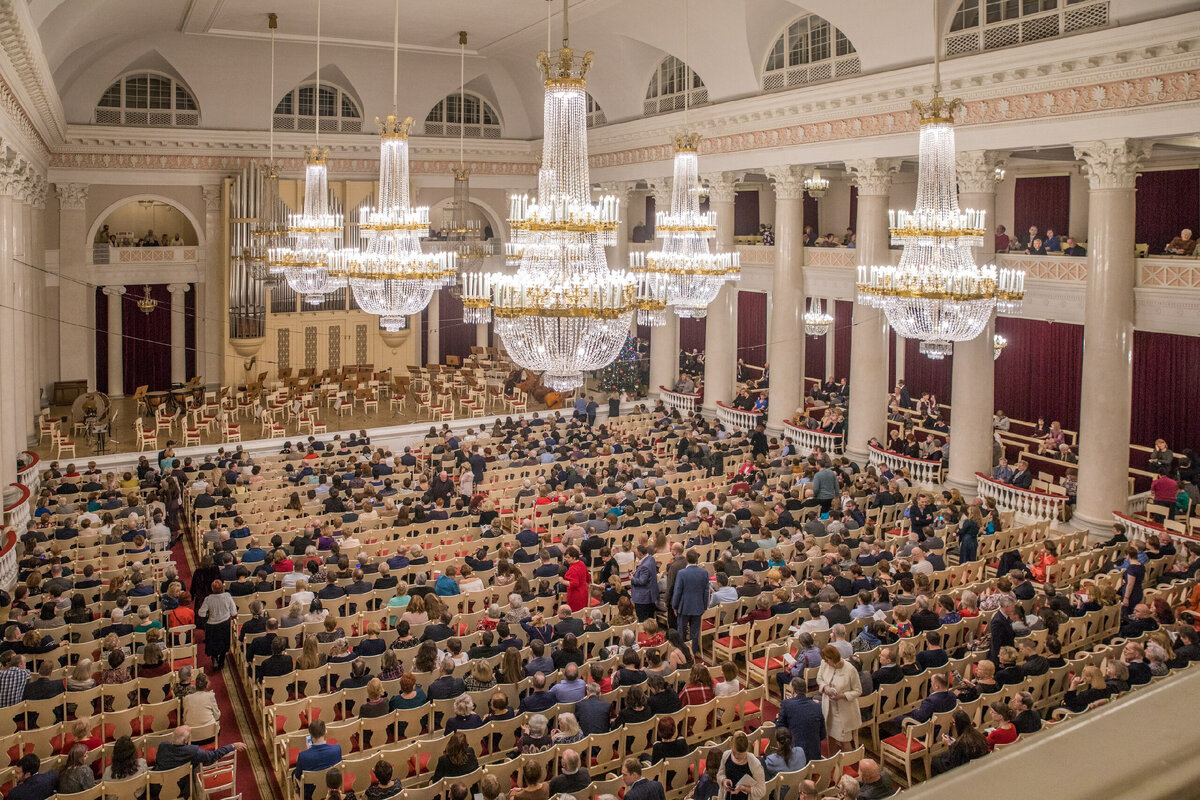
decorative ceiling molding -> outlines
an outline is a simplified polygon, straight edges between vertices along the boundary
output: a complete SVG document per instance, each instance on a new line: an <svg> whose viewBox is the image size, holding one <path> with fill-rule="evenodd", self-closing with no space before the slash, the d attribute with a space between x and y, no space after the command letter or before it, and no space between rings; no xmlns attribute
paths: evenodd
<svg viewBox="0 0 1200 800"><path fill-rule="evenodd" d="M113 149L106 152L67 152L54 154L51 164L52 168L66 170L153 170L207 172L235 172L262 162L262 156L207 154L157 154ZM497 161L468 161L465 164L474 176L537 176L537 165L532 162ZM346 176L377 176L379 167L378 156L358 158L328 158L328 169L331 177ZM415 159L410 162L410 171L415 175L450 175L453 169L458 167L458 159L447 159L437 160ZM303 175L305 163L303 158L275 158L281 175Z"/></svg>
<svg viewBox="0 0 1200 800"><path fill-rule="evenodd" d="M0 105L19 129L30 131L30 144L42 161L65 137L66 129L65 116L48 64L40 47L40 43L26 2L0 2L0 80L4 84L0 89Z"/></svg>

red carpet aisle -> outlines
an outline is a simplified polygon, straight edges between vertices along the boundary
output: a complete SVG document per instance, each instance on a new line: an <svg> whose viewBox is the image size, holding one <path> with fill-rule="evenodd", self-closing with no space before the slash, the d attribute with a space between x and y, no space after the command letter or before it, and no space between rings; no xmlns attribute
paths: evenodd
<svg viewBox="0 0 1200 800"><path fill-rule="evenodd" d="M198 664L210 677L210 684L216 697L221 714L221 728L218 745L244 741L248 747L247 753L238 756L236 788L244 800L273 800L282 797L278 776L273 775L266 748L253 721L247 714L250 704L243 688L234 676L232 660L228 661L226 669L214 674L210 672L210 663L203 649L203 633L199 632ZM195 554L181 542L172 550L172 558L176 564L185 587L190 587Z"/></svg>

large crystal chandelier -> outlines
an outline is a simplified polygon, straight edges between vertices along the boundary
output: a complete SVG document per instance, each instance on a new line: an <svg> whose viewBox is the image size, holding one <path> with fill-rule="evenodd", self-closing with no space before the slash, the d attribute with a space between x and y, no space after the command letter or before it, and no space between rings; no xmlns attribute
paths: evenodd
<svg viewBox="0 0 1200 800"><path fill-rule="evenodd" d="M521 256L516 275L470 273L462 276L463 303L472 322L495 320L495 330L512 360L525 369L542 372L542 381L551 389L562 392L581 387L584 372L602 368L614 360L625 343L637 302L637 283L631 274L610 271L603 247L615 245L620 212L615 197L591 198L587 151L585 78L593 57L590 51L578 57L568 46L565 2L563 47L553 57L549 51L540 52L538 62L545 79L543 158L538 177L538 196L511 196L509 214L512 238Z"/></svg>
<svg viewBox="0 0 1200 800"><path fill-rule="evenodd" d="M935 360L951 354L954 342L971 340L981 335L995 311L1012 312L1019 308L1024 294L1024 271L976 265L972 248L981 247L986 233L984 211L958 209L953 115L962 102L956 99L948 101L939 96L940 80L939 42L934 59L934 96L928 104L913 101L920 123L917 199L913 212L889 210L889 226L892 242L903 247L898 266L860 266L858 270L857 301L882 309L897 335L918 340L920 352Z"/></svg>
<svg viewBox="0 0 1200 800"><path fill-rule="evenodd" d="M833 317L822 308L820 301L815 298L810 298L809 309L804 315L805 333L809 336L818 337L826 335L832 326L834 321Z"/></svg>
<svg viewBox="0 0 1200 800"><path fill-rule="evenodd" d="M656 212L655 230L662 243L660 251L630 253L630 267L639 280L639 324L665 325L665 314L657 312L659 304L664 301L681 318L703 319L725 282L740 279L740 261L737 253L710 252L708 240L716 236L716 212L701 212L698 155L699 134L677 134L670 212Z"/></svg>
<svg viewBox="0 0 1200 800"><path fill-rule="evenodd" d="M291 289L304 297L308 304L319 305L326 294L339 288L340 282L329 274L329 257L342 246L343 234L343 216L330 210L326 159L329 148L320 148L319 141L321 123L320 72L321 0L318 0L316 28L316 65L314 99L316 145L306 150L306 163L303 213L290 215L287 222L286 245L270 252L269 259L285 277Z"/></svg>
<svg viewBox="0 0 1200 800"><path fill-rule="evenodd" d="M330 273L332 277L347 280L357 302L362 310L380 317L380 327L392 333L406 328L408 317L427 307L437 289L455 280L455 257L453 253L422 253L420 239L429 235L429 208L412 207L409 182L409 136L413 122L410 116L400 121L394 111L382 121L376 120L381 127L379 194L377 207L364 209L359 221L360 235L368 241L365 251L345 249L330 255ZM393 101L395 106L398 95L399 4L396 0L393 51Z"/></svg>

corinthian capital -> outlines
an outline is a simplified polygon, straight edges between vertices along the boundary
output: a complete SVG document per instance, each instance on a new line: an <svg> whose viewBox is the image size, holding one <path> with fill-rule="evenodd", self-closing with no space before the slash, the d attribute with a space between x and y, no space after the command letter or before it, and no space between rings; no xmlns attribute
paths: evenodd
<svg viewBox="0 0 1200 800"><path fill-rule="evenodd" d="M647 184L655 200L656 209L661 211L670 209L672 198L672 184L673 182L671 178L661 178L647 181Z"/></svg>
<svg viewBox="0 0 1200 800"><path fill-rule="evenodd" d="M710 202L717 203L733 203L735 199L735 188L743 176L742 172L717 172L702 176L706 185Z"/></svg>
<svg viewBox="0 0 1200 800"><path fill-rule="evenodd" d="M56 189L60 210L82 210L86 207L89 185L80 183L69 183L67 184L57 184Z"/></svg>
<svg viewBox="0 0 1200 800"><path fill-rule="evenodd" d="M997 169L1003 167L1004 162L996 151L979 150L975 151L964 151L957 154L956 159L957 182L960 193L987 194L994 193L998 182Z"/></svg>
<svg viewBox="0 0 1200 800"><path fill-rule="evenodd" d="M860 195L888 195L895 175L899 172L901 159L871 158L849 160L845 162L846 171L852 176L852 180Z"/></svg>
<svg viewBox="0 0 1200 800"><path fill-rule="evenodd" d="M602 195L611 196L615 197L622 206L626 205L634 188L634 183L629 181L614 181L599 184Z"/></svg>
<svg viewBox="0 0 1200 800"><path fill-rule="evenodd" d="M1082 171L1088 176L1090 189L1135 189L1137 173L1142 162L1150 153L1151 145L1140 140L1120 138L1078 143L1074 145L1075 157L1083 161Z"/></svg>
<svg viewBox="0 0 1200 800"><path fill-rule="evenodd" d="M221 184L214 184L202 186L202 194L205 204L206 210L214 212L220 210L221 194Z"/></svg>
<svg viewBox="0 0 1200 800"><path fill-rule="evenodd" d="M804 189L804 177L803 170L794 166L787 165L785 166L767 167L764 172L774 185L776 200L798 199L802 197Z"/></svg>

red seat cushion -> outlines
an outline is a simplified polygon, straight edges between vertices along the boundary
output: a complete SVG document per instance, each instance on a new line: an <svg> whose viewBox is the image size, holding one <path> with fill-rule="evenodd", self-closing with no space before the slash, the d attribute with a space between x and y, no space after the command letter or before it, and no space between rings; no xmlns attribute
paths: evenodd
<svg viewBox="0 0 1200 800"><path fill-rule="evenodd" d="M703 619L701 624L702 626L702 630L710 630L714 628L716 624L715 620L709 619Z"/></svg>
<svg viewBox="0 0 1200 800"><path fill-rule="evenodd" d="M744 712L748 714L753 714L758 712L760 708L759 703L755 701L747 701L744 705Z"/></svg>
<svg viewBox="0 0 1200 800"><path fill-rule="evenodd" d="M857 778L858 773L857 769L857 765L846 765L842 767L843 771L843 774L849 775Z"/></svg>
<svg viewBox="0 0 1200 800"><path fill-rule="evenodd" d="M413 759L409 758L408 777L414 777L420 772L427 771L431 757L430 753L424 752L419 754L419 768L417 762Z"/></svg>
<svg viewBox="0 0 1200 800"><path fill-rule="evenodd" d="M899 733L884 739L883 743L901 751L914 752L918 752L925 749L924 743L916 739L910 740L905 733Z"/></svg>
<svg viewBox="0 0 1200 800"><path fill-rule="evenodd" d="M715 641L716 644L734 649L745 647L745 641L738 637L731 637L730 636L717 638Z"/></svg>
<svg viewBox="0 0 1200 800"><path fill-rule="evenodd" d="M756 667L764 668L769 670L782 668L784 664L783 660L780 658L772 657L769 662L765 656L753 659L749 662Z"/></svg>

